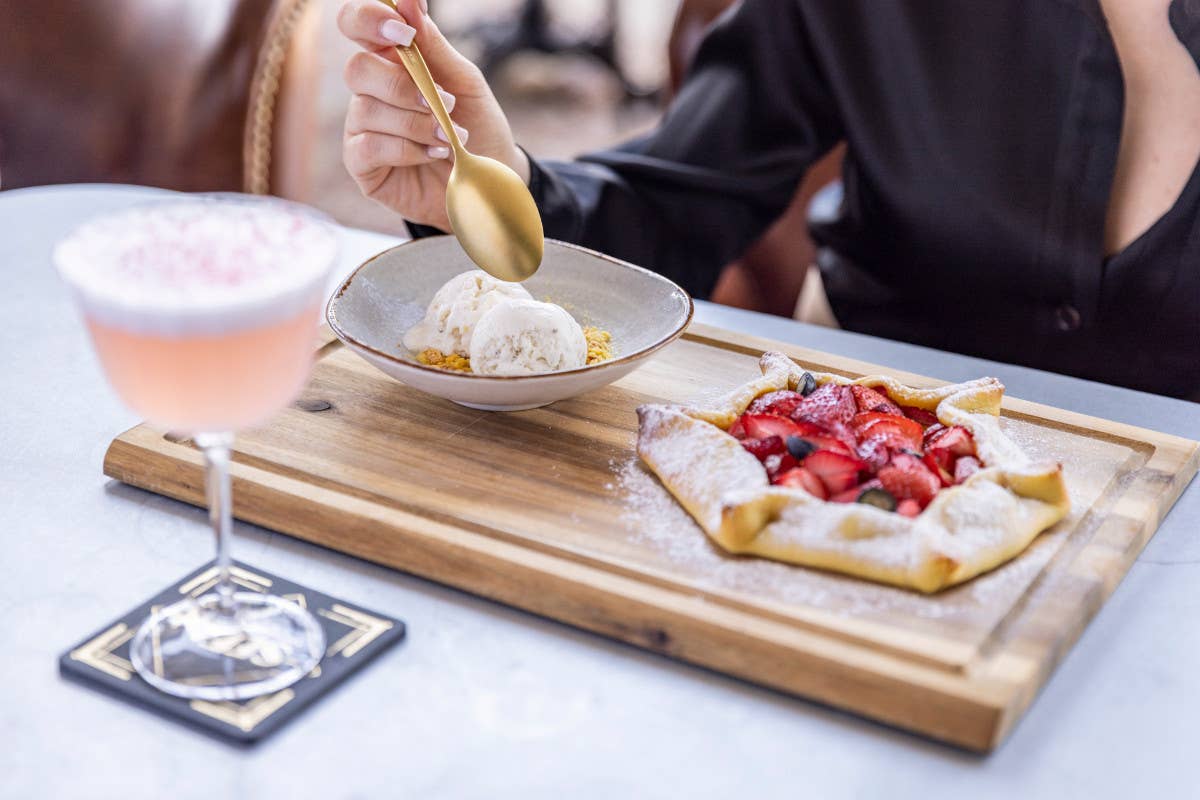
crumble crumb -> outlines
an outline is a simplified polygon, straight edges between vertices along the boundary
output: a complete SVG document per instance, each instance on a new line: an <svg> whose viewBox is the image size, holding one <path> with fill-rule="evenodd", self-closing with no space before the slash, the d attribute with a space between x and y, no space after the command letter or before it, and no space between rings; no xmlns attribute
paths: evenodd
<svg viewBox="0 0 1200 800"><path fill-rule="evenodd" d="M583 330L587 346L586 365L592 365L612 359L613 350L611 333L594 326L585 326ZM416 360L421 364L451 371L464 372L472 372L469 358L453 353L446 354L434 348L428 348L416 354Z"/></svg>
<svg viewBox="0 0 1200 800"><path fill-rule="evenodd" d="M469 358L464 357L455 353L445 354L435 348L428 348L417 354L417 361L422 364L452 371L467 372L471 371Z"/></svg>

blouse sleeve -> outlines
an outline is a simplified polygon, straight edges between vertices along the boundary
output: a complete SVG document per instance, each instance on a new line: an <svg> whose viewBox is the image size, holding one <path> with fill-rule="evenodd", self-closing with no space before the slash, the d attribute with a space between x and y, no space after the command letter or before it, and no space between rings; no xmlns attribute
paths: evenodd
<svg viewBox="0 0 1200 800"><path fill-rule="evenodd" d="M697 296L708 297L723 266L740 255L786 209L808 167L843 137L835 104L823 77L797 0L745 0L719 20L704 41L684 83L660 126L651 134L611 150L589 154L571 162L533 162L531 187L542 214L546 235L600 250L664 274Z"/></svg>

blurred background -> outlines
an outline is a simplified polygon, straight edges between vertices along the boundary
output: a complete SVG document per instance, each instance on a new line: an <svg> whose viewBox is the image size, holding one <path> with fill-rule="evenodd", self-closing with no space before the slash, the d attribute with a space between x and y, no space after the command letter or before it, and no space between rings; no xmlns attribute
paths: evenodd
<svg viewBox="0 0 1200 800"><path fill-rule="evenodd" d="M83 181L138 183L176 189L269 192L313 204L349 225L402 233L404 224L393 214L362 198L341 164L342 127L349 95L342 82L342 67L355 48L336 31L337 0L40 0L0 0L0 165L0 188ZM563 158L614 143L655 124L668 74L668 44L679 0L431 0L431 12L459 47L486 70L522 144L535 155Z"/></svg>
<svg viewBox="0 0 1200 800"><path fill-rule="evenodd" d="M361 196L341 163L342 126L349 95L342 82L343 65L355 46L339 37L335 23L339 0L0 0L0 190L56 183L109 182L147 185L187 191L239 191L274 194L315 205L347 225L394 233L405 232L401 219ZM430 12L456 44L484 69L511 120L519 142L536 157L563 158L610 145L652 128L681 78L707 26L736 0L430 0ZM800 290L813 253L803 220L814 191L837 174L837 154L816 167L779 223L741 259L727 268L711 300L778 314L805 316Z"/></svg>

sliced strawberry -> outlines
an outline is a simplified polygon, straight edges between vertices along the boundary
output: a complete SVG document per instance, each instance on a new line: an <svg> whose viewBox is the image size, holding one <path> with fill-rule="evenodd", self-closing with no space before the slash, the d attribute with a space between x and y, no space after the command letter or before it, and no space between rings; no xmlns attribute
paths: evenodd
<svg viewBox="0 0 1200 800"><path fill-rule="evenodd" d="M937 461L933 453L928 452L923 455L923 462L928 469L939 478L942 486L951 486L954 482L953 475Z"/></svg>
<svg viewBox="0 0 1200 800"><path fill-rule="evenodd" d="M876 472L891 460L892 452L886 437L869 437L859 442L856 448L856 455L867 464L867 468L872 472Z"/></svg>
<svg viewBox="0 0 1200 800"><path fill-rule="evenodd" d="M830 502L843 503L851 503L856 502L858 497L862 490L861 486L857 485L847 490L832 495L828 498Z"/></svg>
<svg viewBox="0 0 1200 800"><path fill-rule="evenodd" d="M823 450L812 454L804 460L803 466L818 477L824 483L830 494L840 493L856 485L859 473L866 468L866 464L855 457L827 450Z"/></svg>
<svg viewBox="0 0 1200 800"><path fill-rule="evenodd" d="M924 433L924 440L926 444L943 430L945 430L945 426L938 422L926 429Z"/></svg>
<svg viewBox="0 0 1200 800"><path fill-rule="evenodd" d="M827 451L841 454L847 456L854 456L854 450L839 439L829 436L806 435L808 436L801 437L814 445L818 451Z"/></svg>
<svg viewBox="0 0 1200 800"><path fill-rule="evenodd" d="M835 433L840 431L858 411L850 387L830 383L818 387L812 394L808 395L792 415L794 420L808 422Z"/></svg>
<svg viewBox="0 0 1200 800"><path fill-rule="evenodd" d="M972 456L966 455L958 458L954 465L954 483L961 483L980 470L982 466L979 460Z"/></svg>
<svg viewBox="0 0 1200 800"><path fill-rule="evenodd" d="M924 436L924 431L918 423L900 414L895 414L880 412L865 412L854 415L850 422L850 426L856 433L868 430L874 425L882 423L889 423L900 427L906 435L917 440L918 445Z"/></svg>
<svg viewBox="0 0 1200 800"><path fill-rule="evenodd" d="M745 439L747 435L744 424L740 416L727 431L733 437L740 440Z"/></svg>
<svg viewBox="0 0 1200 800"><path fill-rule="evenodd" d="M748 438L741 441L743 447L761 461L773 454L778 454L786 452L786 446L784 440L778 436L770 436L762 439Z"/></svg>
<svg viewBox="0 0 1200 800"><path fill-rule="evenodd" d="M920 439L912 437L910 433L901 426L890 420L895 418L875 421L858 432L859 441L864 442L872 440L880 440L891 449L907 451L917 451L920 447Z"/></svg>
<svg viewBox="0 0 1200 800"><path fill-rule="evenodd" d="M842 424L834 427L830 432L825 435L842 443L847 451L853 454L858 444L858 438L848 424Z"/></svg>
<svg viewBox="0 0 1200 800"><path fill-rule="evenodd" d="M919 503L912 499L902 499L897 503L896 512L897 513L907 517L915 517L919 515L922 509Z"/></svg>
<svg viewBox="0 0 1200 800"><path fill-rule="evenodd" d="M937 417L933 412L913 406L900 406L901 410L905 416L921 425L925 428L940 424Z"/></svg>
<svg viewBox="0 0 1200 800"><path fill-rule="evenodd" d="M945 449L951 452L954 456L971 455L975 454L975 447L972 435L966 428L959 426L954 426L940 430L925 439L926 449L938 448Z"/></svg>
<svg viewBox="0 0 1200 800"><path fill-rule="evenodd" d="M850 424L860 441L871 438L882 438L891 448L920 451L923 439L923 430L919 424L903 416L878 412L865 412L853 417Z"/></svg>
<svg viewBox="0 0 1200 800"><path fill-rule="evenodd" d="M763 465L767 472L769 478L773 480L779 475L797 466L796 460L789 454L785 452L781 454L775 454L767 456L763 461Z"/></svg>
<svg viewBox="0 0 1200 800"><path fill-rule="evenodd" d="M797 467L779 475L775 482L777 485L801 489L822 500L827 499L828 493L825 486L819 478L808 470L802 467Z"/></svg>
<svg viewBox="0 0 1200 800"><path fill-rule="evenodd" d="M817 436L828 436L829 432L824 428L810 422L795 420L793 419L794 424L803 432L800 435L804 437Z"/></svg>
<svg viewBox="0 0 1200 800"><path fill-rule="evenodd" d="M790 436L804 436L804 429L789 419L769 414L746 414L742 415L741 420L746 432L749 437L763 439L773 436L777 436L784 441Z"/></svg>
<svg viewBox="0 0 1200 800"><path fill-rule="evenodd" d="M973 438L968 430L960 426L948 427L925 439L925 448L927 453L932 456L936 463L948 472L952 472L954 459L964 456L974 456L976 452Z"/></svg>
<svg viewBox="0 0 1200 800"><path fill-rule="evenodd" d="M902 415L901 409L887 397L885 393L872 388L860 385L852 385L850 388L859 413L874 412Z"/></svg>
<svg viewBox="0 0 1200 800"><path fill-rule="evenodd" d="M930 502L941 487L941 483L938 477L928 469L920 459L905 453L898 453L893 456L891 463L879 471L877 476L885 488L899 500L906 499L915 499L922 508Z"/></svg>
<svg viewBox="0 0 1200 800"><path fill-rule="evenodd" d="M764 394L753 401L747 410L748 413L757 414L773 414L778 416L789 417L806 398L800 392L785 390L781 390Z"/></svg>
<svg viewBox="0 0 1200 800"><path fill-rule="evenodd" d="M843 444L846 451L852 453L856 443L856 438L848 423L838 422L831 422L827 424L820 424L807 419L801 419L802 407L793 414L792 420L806 431L805 437L820 436L838 440Z"/></svg>

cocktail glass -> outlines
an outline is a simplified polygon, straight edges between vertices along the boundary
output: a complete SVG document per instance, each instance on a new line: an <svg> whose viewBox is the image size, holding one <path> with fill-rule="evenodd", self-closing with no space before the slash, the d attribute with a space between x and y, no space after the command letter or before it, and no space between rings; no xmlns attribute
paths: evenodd
<svg viewBox="0 0 1200 800"><path fill-rule="evenodd" d="M301 606L270 594L238 590L231 569L231 449L234 432L259 425L294 399L306 381L312 361L320 306L336 250L336 233L328 220L310 209L280 200L236 195L191 195L126 210L85 223L57 246L53 259L80 307L97 354L110 382L125 403L155 426L191 436L204 455L209 516L216 539L216 571L208 590L155 611L143 622L131 643L131 662L147 683L176 696L210 700L243 699L279 690L308 674L324 654L325 638L319 622Z"/></svg>

